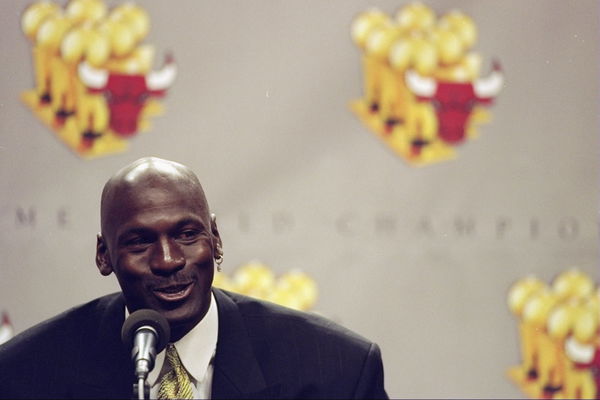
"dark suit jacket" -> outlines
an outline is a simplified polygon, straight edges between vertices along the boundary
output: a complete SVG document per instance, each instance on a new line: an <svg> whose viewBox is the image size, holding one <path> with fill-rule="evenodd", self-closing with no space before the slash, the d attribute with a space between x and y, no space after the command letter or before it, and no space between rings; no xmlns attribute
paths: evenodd
<svg viewBox="0 0 600 400"><path fill-rule="evenodd" d="M323 318L310 314L297 312L281 307L217 289L213 289L218 306L219 326L217 349L214 362L212 398L387 398L383 384L383 366L377 345ZM121 343L120 332L124 319L124 298L118 293L103 297L65 312L22 333L0 347L0 398L132 398L133 365L130 359L130 350Z"/></svg>

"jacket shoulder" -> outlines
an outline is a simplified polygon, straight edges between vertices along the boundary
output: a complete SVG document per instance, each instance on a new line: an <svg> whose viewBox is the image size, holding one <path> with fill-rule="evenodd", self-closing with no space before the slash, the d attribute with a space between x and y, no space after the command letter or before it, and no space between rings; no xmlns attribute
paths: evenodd
<svg viewBox="0 0 600 400"><path fill-rule="evenodd" d="M226 298L220 295L222 302L231 301L244 323L236 328L245 330L244 334L251 343L253 354L258 362L267 382L279 382L286 392L281 392L281 397L304 398L386 398L383 386L383 368L379 349L376 344L360 335L328 319L316 314L292 310L275 304L228 292L221 291ZM219 330L226 322L219 319ZM241 334L234 338L242 340Z"/></svg>
<svg viewBox="0 0 600 400"><path fill-rule="evenodd" d="M64 341L73 345L73 332L82 331L92 325L100 322L100 316L109 306L113 302L117 299L118 294L116 293L95 299L87 303L76 306L23 331L7 342L0 346L0 362L14 353L18 353L20 358L23 356L22 351L42 346L46 348L51 348L56 346L56 344Z"/></svg>
<svg viewBox="0 0 600 400"><path fill-rule="evenodd" d="M52 397L54 387L58 390L59 383L68 380L68 376L78 374L78 367L81 363L80 359L95 337L100 335L99 328L106 316L106 311L118 304L119 300L118 294L113 294L95 299L87 303L72 308L56 316L42 322L22 332L7 342L0 346L0 368L3 372L0 376L0 397L38 397L39 392Z"/></svg>
<svg viewBox="0 0 600 400"><path fill-rule="evenodd" d="M339 324L316 313L299 311L268 302L231 292L225 292L237 305L245 321L255 328L260 335L278 335L290 331L299 331L303 334L311 334L324 337L336 338L353 346L357 346L367 350L373 342ZM254 330L252 329L248 332L252 335Z"/></svg>

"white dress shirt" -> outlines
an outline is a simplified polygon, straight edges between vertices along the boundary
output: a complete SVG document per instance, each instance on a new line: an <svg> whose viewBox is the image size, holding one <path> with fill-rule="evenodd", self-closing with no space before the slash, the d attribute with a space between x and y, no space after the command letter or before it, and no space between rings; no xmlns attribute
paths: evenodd
<svg viewBox="0 0 600 400"><path fill-rule="evenodd" d="M208 311L204 317L191 331L178 341L173 343L184 367L189 374L193 386L195 399L210 399L213 373L213 369L212 360L216 350L218 331L218 315L216 302L211 292L211 302ZM168 372L170 368L168 363L164 363L165 357L165 349L156 356L154 369L149 373L147 381L151 388L150 393L150 399L157 399L161 377Z"/></svg>

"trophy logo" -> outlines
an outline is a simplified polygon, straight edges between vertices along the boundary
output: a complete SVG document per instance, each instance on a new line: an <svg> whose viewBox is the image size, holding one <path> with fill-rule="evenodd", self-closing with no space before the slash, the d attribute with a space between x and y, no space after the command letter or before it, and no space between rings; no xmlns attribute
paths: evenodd
<svg viewBox="0 0 600 400"><path fill-rule="evenodd" d="M91 158L123 151L128 147L128 140L140 132L147 131L150 127L149 118L163 113L163 107L158 100L164 96L176 77L177 70L172 56L168 54L161 69L153 70L154 46L142 43L150 30L150 20L146 12L140 7L131 3L119 5L109 10L102 0L70 0L64 8L52 2L43 1L32 4L24 12L21 20L22 30L31 43L35 80L35 87L22 93L22 100L42 122L54 132L58 138L81 157Z"/></svg>
<svg viewBox="0 0 600 400"><path fill-rule="evenodd" d="M369 10L358 15L353 21L351 30L353 40L362 53L363 71L363 98L351 102L351 109L366 127L408 163L415 166L439 162L456 157L455 147L478 136L477 125L489 121L490 115L486 108L491 105L503 86L503 73L499 62L494 61L488 74L481 76L481 56L472 50L477 38L477 28L472 19L459 11L452 11L438 18L430 8L420 3L413 3L400 9L394 19L377 9Z"/></svg>
<svg viewBox="0 0 600 400"><path fill-rule="evenodd" d="M312 311L318 299L318 287L314 279L306 273L297 269L290 270L278 276L270 266L254 259L238 267L231 276L223 272L216 273L214 279L213 286L230 291L272 302L290 308L303 311Z"/></svg>
<svg viewBox="0 0 600 400"><path fill-rule="evenodd" d="M508 369L508 376L529 398L550 399L597 399L600 394L600 289L589 276L576 269L569 269L558 275L549 285L533 276L522 278L510 288L508 295L508 307L518 320L519 329L521 364Z"/></svg>

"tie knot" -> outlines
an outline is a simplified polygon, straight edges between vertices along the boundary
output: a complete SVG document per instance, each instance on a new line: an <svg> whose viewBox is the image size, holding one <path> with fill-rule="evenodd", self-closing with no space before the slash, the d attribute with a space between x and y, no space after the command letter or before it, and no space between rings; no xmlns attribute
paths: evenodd
<svg viewBox="0 0 600 400"><path fill-rule="evenodd" d="M167 346L166 351L166 357L170 365L173 369L181 368L183 367L175 346L171 343L170 342Z"/></svg>

